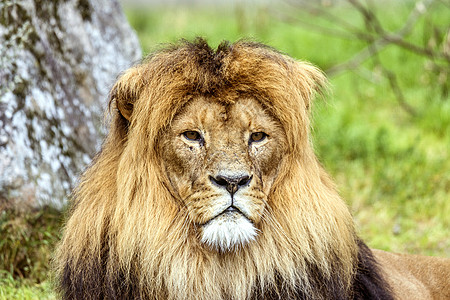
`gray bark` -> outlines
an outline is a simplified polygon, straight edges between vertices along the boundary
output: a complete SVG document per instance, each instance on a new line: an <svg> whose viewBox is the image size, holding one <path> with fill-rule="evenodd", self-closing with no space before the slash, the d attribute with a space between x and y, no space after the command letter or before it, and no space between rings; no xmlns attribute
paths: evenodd
<svg viewBox="0 0 450 300"><path fill-rule="evenodd" d="M141 58L141 51L136 35L128 24L117 1L107 0L56 0L52 1L24 0L16 1L0 0L0 210L12 206L16 208L38 207L49 204L58 207L64 204L79 175L99 148L103 133L102 122L108 91L119 73Z"/></svg>

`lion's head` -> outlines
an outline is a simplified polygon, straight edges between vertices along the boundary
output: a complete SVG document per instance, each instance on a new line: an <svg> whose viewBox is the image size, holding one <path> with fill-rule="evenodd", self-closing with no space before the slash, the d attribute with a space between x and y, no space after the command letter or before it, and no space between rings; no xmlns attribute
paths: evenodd
<svg viewBox="0 0 450 300"><path fill-rule="evenodd" d="M74 203L57 256L63 294L68 298L136 297L158 299L243 299L267 297L303 297L307 299L327 299L349 293L357 262L357 242L350 214L314 155L309 138L309 110L314 93L326 82L322 73L308 63L296 61L268 47L251 42L223 43L214 51L202 39L165 48L123 74L111 90L112 121L109 134L99 155L83 176L74 196Z"/></svg>

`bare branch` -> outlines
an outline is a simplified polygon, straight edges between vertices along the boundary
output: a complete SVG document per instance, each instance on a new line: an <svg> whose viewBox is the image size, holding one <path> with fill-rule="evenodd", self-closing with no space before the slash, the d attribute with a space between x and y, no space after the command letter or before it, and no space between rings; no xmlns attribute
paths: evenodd
<svg viewBox="0 0 450 300"><path fill-rule="evenodd" d="M294 24L301 24L305 27L309 28L317 32L331 36L333 36L345 39L354 39L355 37L350 33L341 29L337 28L332 28L315 24L310 23L300 18L291 16L286 14L283 14L279 12L273 12L272 15L273 15L279 19L287 23Z"/></svg>
<svg viewBox="0 0 450 300"><path fill-rule="evenodd" d="M356 39L373 41L376 37L362 30L341 18L331 13L320 5L320 2L314 1L309 1L299 0L301 1L286 0L291 5L297 7L300 14L303 12L323 19L333 24L333 27L328 27L306 21L311 18L301 18L297 12L295 16L285 12L283 13L279 11L273 12L271 13L279 19L280 19L292 24L297 24L299 23L318 32L331 36L349 39Z"/></svg>
<svg viewBox="0 0 450 300"><path fill-rule="evenodd" d="M432 49L418 46L414 44L410 43L406 41L400 37L395 35L388 35L381 37L389 43L395 44L405 49L420 55L431 57L438 59L442 59L450 63L450 57L448 54L434 51Z"/></svg>
<svg viewBox="0 0 450 300"><path fill-rule="evenodd" d="M430 29L433 33L432 38L426 37L422 43L409 42L406 38L415 28L422 16L429 12L432 5L443 2L440 0L424 0L418 1L410 12L406 20L399 29L392 31L384 28L380 18L380 13L376 11L375 0L347 0L353 10L363 18L365 26L361 28L354 25L339 14L322 5L321 1L291 0L284 0L300 9L295 17L291 12L286 12L279 17L291 23L299 24L321 33L336 37L352 40L358 40L367 43L367 46L347 60L333 66L325 72L330 76L334 76L343 72L350 70L369 80L376 80L372 71L361 67L363 63L371 59L381 71L380 75L386 79L397 101L402 109L412 116L417 114L413 107L408 104L400 86L397 74L385 66L381 61L380 52L389 46L394 46L427 58L427 64L433 68L427 71L434 73L437 77L437 81L442 90L442 95L447 95L449 87L446 83L448 76L448 67L450 63L450 46L446 46L450 38L450 32L448 28L443 31L432 24ZM321 18L324 22L316 23L309 18L303 18L308 13L315 16L314 20Z"/></svg>
<svg viewBox="0 0 450 300"><path fill-rule="evenodd" d="M426 0L418 3L410 14L405 24L401 29L394 33L384 34L361 51L345 62L336 65L326 70L326 73L332 76L336 75L346 70L356 68L372 56L380 51L390 44L394 43L406 49L420 54L448 60L448 54L434 52L430 49L426 49L407 42L402 38L410 33L419 19L427 9L435 0ZM358 2L355 0L348 0L354 2ZM380 30L381 26L377 28ZM370 15L369 18L373 19Z"/></svg>
<svg viewBox="0 0 450 300"><path fill-rule="evenodd" d="M349 32L357 32L361 30L352 24L334 14L331 13L320 4L320 1L316 1L298 0L300 1L287 0L287 2L296 7L300 10L306 10L310 14L321 17L333 23L335 26L338 25Z"/></svg>
<svg viewBox="0 0 450 300"><path fill-rule="evenodd" d="M413 107L408 104L400 87L397 78L396 74L384 66L378 54L379 50L378 52L372 45L368 48L373 52L373 58L385 77L387 78L390 86L399 104L403 109L405 111L412 116L416 116L416 112Z"/></svg>

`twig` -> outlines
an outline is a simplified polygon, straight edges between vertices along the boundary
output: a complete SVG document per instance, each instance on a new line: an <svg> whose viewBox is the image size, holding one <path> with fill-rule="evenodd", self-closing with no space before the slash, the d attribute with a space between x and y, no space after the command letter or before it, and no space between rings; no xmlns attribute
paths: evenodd
<svg viewBox="0 0 450 300"><path fill-rule="evenodd" d="M313 24L301 19L300 18L291 16L277 12L272 12L272 15L285 22L290 23L301 24L305 27L312 29L317 32L318 32L331 36L333 36L345 39L349 39L353 40L355 37L351 34L350 33L345 31L338 28L331 28L323 26L317 24Z"/></svg>
<svg viewBox="0 0 450 300"><path fill-rule="evenodd" d="M360 31L359 28L348 22L344 19L339 17L334 14L330 13L327 9L325 9L320 5L320 1L309 1L303 0L295 1L288 1L291 5L300 8L300 10L307 10L311 14L319 16L333 23L334 26L339 25L343 28L350 32L356 32Z"/></svg>
<svg viewBox="0 0 450 300"><path fill-rule="evenodd" d="M305 12L321 18L333 24L332 28L323 26L316 23L311 23L302 18L298 17L298 15L292 16L285 13L275 12L271 13L280 19L281 19L290 23L300 23L314 30L331 36L349 39L374 40L377 36L373 36L366 32L338 17L320 6L317 1L306 1L302 0L298 1L286 0L290 5L298 7L300 12Z"/></svg>
<svg viewBox="0 0 450 300"><path fill-rule="evenodd" d="M397 77L396 74L384 66L378 54L379 50L373 49L373 58L376 64L380 67L382 72L384 75L388 80L390 86L399 104L406 112L412 116L416 116L417 114L413 107L412 106L408 104L400 87L398 83Z"/></svg>
<svg viewBox="0 0 450 300"><path fill-rule="evenodd" d="M398 83L397 78L395 73L391 71L383 65L379 56L379 50L376 49L375 43L368 44L368 49L371 54L372 58L375 62L381 69L384 75L388 80L391 88L393 91L400 106L408 113L413 116L417 115L415 111L406 101L404 95ZM357 0L348 0L351 2L359 9L366 19L366 28L369 32L372 30L381 35L384 31L382 27L375 14L367 9Z"/></svg>
<svg viewBox="0 0 450 300"><path fill-rule="evenodd" d="M427 0L418 3L410 14L403 27L395 33L385 34L374 41L369 45L351 58L345 62L338 64L325 71L330 76L335 76L346 70L355 68L371 57L371 55L377 53L390 44L394 43L406 49L429 56L436 57L441 57L448 58L448 55L434 53L430 53L431 50L426 52L411 46L411 45L416 46L405 42L402 38L410 33L420 17L435 0ZM348 0L354 2L356 0ZM378 29L382 27L378 27Z"/></svg>

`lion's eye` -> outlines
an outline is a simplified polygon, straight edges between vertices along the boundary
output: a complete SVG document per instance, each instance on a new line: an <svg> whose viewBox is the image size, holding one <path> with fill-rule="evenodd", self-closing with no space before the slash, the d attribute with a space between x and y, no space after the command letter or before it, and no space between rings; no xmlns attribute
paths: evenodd
<svg viewBox="0 0 450 300"><path fill-rule="evenodd" d="M263 132L255 132L250 135L250 142L260 142L264 140L267 136L267 134Z"/></svg>
<svg viewBox="0 0 450 300"><path fill-rule="evenodd" d="M193 141L200 141L202 138L200 133L196 131L187 131L183 133L183 136L187 139Z"/></svg>

